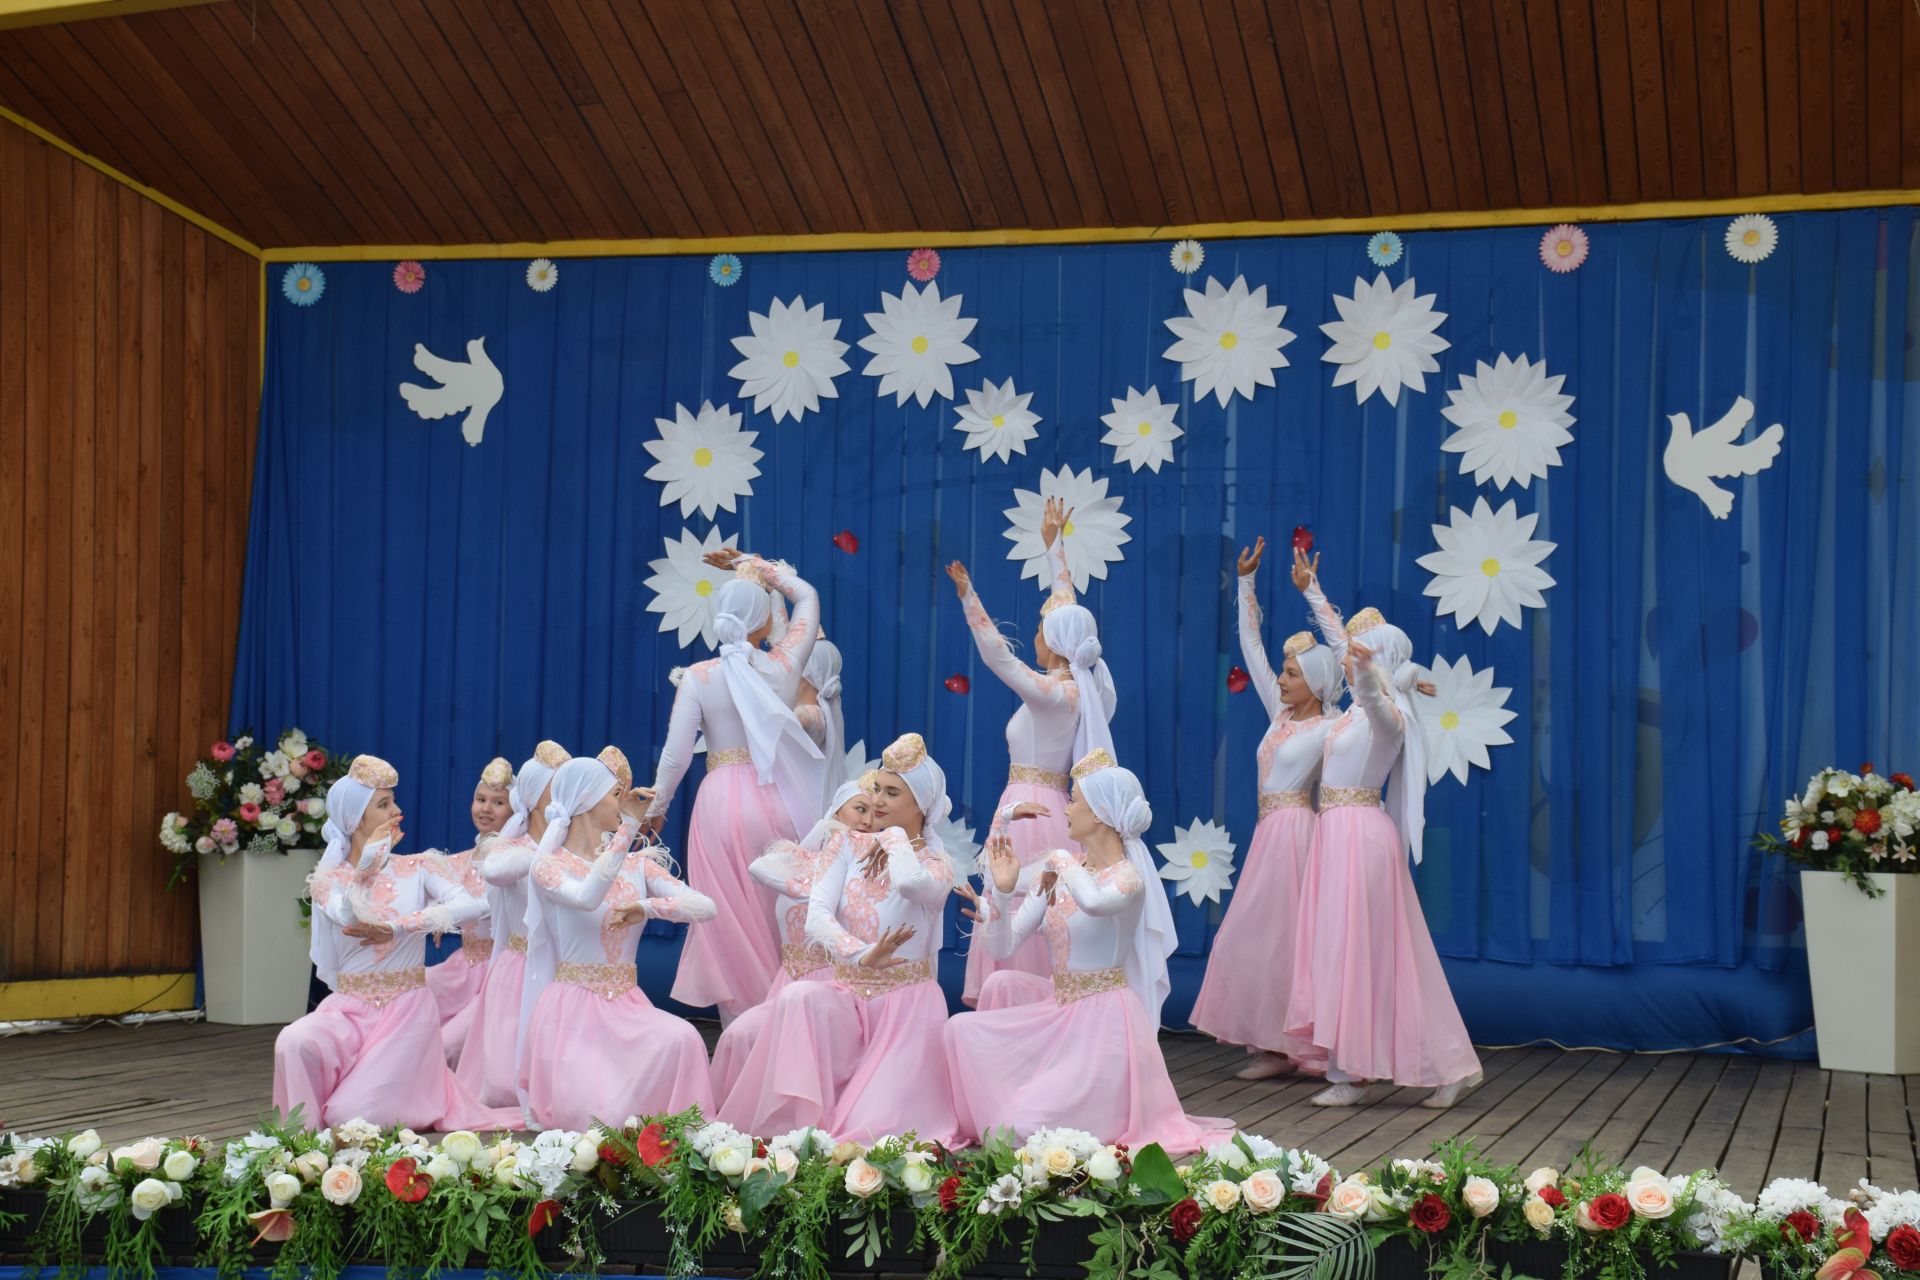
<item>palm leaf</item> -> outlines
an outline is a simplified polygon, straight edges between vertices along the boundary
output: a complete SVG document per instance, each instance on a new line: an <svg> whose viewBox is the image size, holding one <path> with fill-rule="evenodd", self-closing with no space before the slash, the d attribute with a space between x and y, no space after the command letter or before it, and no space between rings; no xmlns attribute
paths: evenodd
<svg viewBox="0 0 1920 1280"><path fill-rule="evenodd" d="M1359 1224L1323 1214L1286 1213L1277 1220L1273 1232L1281 1248L1260 1254L1262 1280L1373 1280L1374 1255Z"/></svg>

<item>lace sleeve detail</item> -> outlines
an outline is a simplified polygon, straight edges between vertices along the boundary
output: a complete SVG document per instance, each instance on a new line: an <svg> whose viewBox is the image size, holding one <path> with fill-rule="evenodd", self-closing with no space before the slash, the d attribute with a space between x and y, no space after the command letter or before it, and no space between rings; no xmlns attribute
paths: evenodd
<svg viewBox="0 0 1920 1280"><path fill-rule="evenodd" d="M1261 637L1262 615L1256 597L1254 577L1240 576L1237 583L1239 641L1249 678L1270 718L1278 718L1285 708L1280 699L1274 670L1271 666Z"/></svg>

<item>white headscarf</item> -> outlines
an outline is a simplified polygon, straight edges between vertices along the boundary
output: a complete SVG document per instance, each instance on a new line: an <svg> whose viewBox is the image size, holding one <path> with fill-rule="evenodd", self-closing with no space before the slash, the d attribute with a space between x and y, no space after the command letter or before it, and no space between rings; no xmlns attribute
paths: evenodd
<svg viewBox="0 0 1920 1280"><path fill-rule="evenodd" d="M350 851L352 832L357 829L376 790L348 776L342 776L330 786L326 799L327 816L322 833L326 841L325 850L316 870L316 876L344 864ZM340 938L336 928L316 919L310 929L310 956L321 981L331 989L335 986L340 960Z"/></svg>
<svg viewBox="0 0 1920 1280"><path fill-rule="evenodd" d="M1088 609L1075 603L1058 606L1043 617L1041 631L1049 649L1067 660L1078 691L1078 721L1076 725L1072 758L1077 761L1096 749L1114 750L1109 723L1115 709L1116 692L1109 670L1103 659L1096 618Z"/></svg>
<svg viewBox="0 0 1920 1280"><path fill-rule="evenodd" d="M1391 769L1383 805L1394 822L1416 865L1423 859L1424 797L1427 785L1426 753L1422 723L1410 699L1421 673L1412 660L1412 643L1405 633L1392 624L1382 623L1356 637L1372 651L1372 665L1386 680L1388 692L1400 714L1404 729L1401 749Z"/></svg>
<svg viewBox="0 0 1920 1280"><path fill-rule="evenodd" d="M502 838L515 839L528 833L531 812L552 779L555 769L541 762L536 756L523 763L510 790L510 800L512 815L500 832Z"/></svg>
<svg viewBox="0 0 1920 1280"><path fill-rule="evenodd" d="M1323 714L1333 714L1342 691L1344 678L1339 662L1329 646L1316 644L1295 655L1306 683L1322 706Z"/></svg>
<svg viewBox="0 0 1920 1280"><path fill-rule="evenodd" d="M1127 859L1141 879L1143 903L1123 966L1130 989L1139 997L1154 1027L1159 1027L1162 1005L1171 988L1167 961L1178 944L1170 906L1159 875L1142 839L1154 819L1138 778L1125 768L1110 766L1092 771L1077 781L1093 815L1123 838Z"/></svg>
<svg viewBox="0 0 1920 1280"><path fill-rule="evenodd" d="M587 811L618 784L613 772L598 760L581 757L571 759L552 772L552 798L544 813L548 824L535 856L546 856L562 846L574 817ZM557 957L552 937L545 928L541 896L536 887L529 885L525 920L528 949L519 1016L516 1059L516 1081L523 1075L527 1062L526 1031L536 1000L553 979L557 966Z"/></svg>
<svg viewBox="0 0 1920 1280"><path fill-rule="evenodd" d="M944 772L931 755L923 749L919 763L908 770L886 770L896 774L908 788L923 817L922 839L928 853L936 854L948 861L951 878L956 881L964 878L966 873L955 865L936 827L950 815L952 806L946 791ZM928 955L936 958L943 944L944 908L930 911L933 922Z"/></svg>
<svg viewBox="0 0 1920 1280"><path fill-rule="evenodd" d="M801 847L813 852L819 852L836 828L844 825L837 820L836 815L841 807L864 792L858 781L848 781L841 784L829 799L826 812L799 843Z"/></svg>
<svg viewBox="0 0 1920 1280"><path fill-rule="evenodd" d="M821 637L814 645L803 673L805 680L814 686L818 704L825 723L824 741L820 746L827 766L822 770L826 805L824 816L830 816L839 808L831 799L845 755L845 730L841 683L842 655L834 644Z"/></svg>
<svg viewBox="0 0 1920 1280"><path fill-rule="evenodd" d="M768 589L742 578L723 584L715 595L714 632L720 657L721 678L742 720L759 783L777 785L797 828L814 820L823 795L819 773L822 753L801 727L792 709L779 697L755 662L756 653L747 638L770 619Z"/></svg>

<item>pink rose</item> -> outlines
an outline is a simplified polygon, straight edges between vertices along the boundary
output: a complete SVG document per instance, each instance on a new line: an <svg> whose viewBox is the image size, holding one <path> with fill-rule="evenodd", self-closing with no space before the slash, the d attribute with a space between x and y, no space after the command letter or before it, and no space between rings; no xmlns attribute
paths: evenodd
<svg viewBox="0 0 1920 1280"><path fill-rule="evenodd" d="M285 791L282 782L279 778L270 778L263 785L264 796L269 805L279 805L285 800Z"/></svg>
<svg viewBox="0 0 1920 1280"><path fill-rule="evenodd" d="M260 806L253 804L241 804L236 811L240 820L251 825L258 822L261 812Z"/></svg>
<svg viewBox="0 0 1920 1280"><path fill-rule="evenodd" d="M229 742L222 740L213 744L210 750L210 754L218 763L226 763L232 760L236 754L235 748Z"/></svg>
<svg viewBox="0 0 1920 1280"><path fill-rule="evenodd" d="M326 766L327 758L321 750L316 748L309 751L303 758L301 762L309 773L318 772Z"/></svg>

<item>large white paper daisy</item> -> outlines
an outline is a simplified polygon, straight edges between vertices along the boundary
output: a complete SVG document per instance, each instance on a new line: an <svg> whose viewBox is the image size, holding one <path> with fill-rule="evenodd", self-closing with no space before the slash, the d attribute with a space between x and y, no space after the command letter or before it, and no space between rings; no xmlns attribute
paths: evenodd
<svg viewBox="0 0 1920 1280"><path fill-rule="evenodd" d="M766 314L749 312L750 334L734 338L731 343L744 358L728 372L741 382L740 396L753 398L753 412L771 410L776 424L789 416L798 423L804 413L818 410L820 398L837 398L833 379L850 368L842 358L849 345L836 339L840 320L824 318L824 304L808 307L800 295L789 304L774 298Z"/></svg>
<svg viewBox="0 0 1920 1280"><path fill-rule="evenodd" d="M964 295L957 294L943 300L936 280L918 291L909 283L898 296L883 292L882 312L865 314L871 331L858 345L873 354L862 373L881 378L878 395L894 394L898 406L912 396L923 408L935 394L948 399L954 397L951 366L978 360L978 353L963 341L978 323L974 318L958 316Z"/></svg>
<svg viewBox="0 0 1920 1280"><path fill-rule="evenodd" d="M1777 225L1767 215L1751 214L1735 218L1728 225L1724 239L1726 250L1737 261L1747 264L1757 263L1768 257L1777 246L1779 237Z"/></svg>
<svg viewBox="0 0 1920 1280"><path fill-rule="evenodd" d="M933 833L944 847L949 859L960 871L968 873L984 872L986 868L980 865L980 845L975 839L974 828L955 817L949 817L932 825Z"/></svg>
<svg viewBox="0 0 1920 1280"><path fill-rule="evenodd" d="M761 474L755 464L764 455L752 445L758 433L740 431L741 415L730 407L703 402L698 415L691 414L684 405L675 404L675 418L655 418L661 438L645 442L645 447L658 461L645 474L648 479L664 482L660 505L669 506L678 500L682 518L697 509L710 520L721 507L730 512L736 510L735 498L752 495L751 480Z"/></svg>
<svg viewBox="0 0 1920 1280"><path fill-rule="evenodd" d="M648 611L663 614L658 630L676 632L677 643L684 649L697 634L709 647L716 643L712 628L714 592L737 576L730 570L720 570L703 562L705 553L735 544L733 535L722 538L717 528L710 528L703 538L696 538L690 530L682 529L677 539L669 538L664 541L664 557L648 564L653 573L643 585L655 594L646 606Z"/></svg>
<svg viewBox="0 0 1920 1280"><path fill-rule="evenodd" d="M858 781L870 771L878 769L881 763L880 759L871 759L866 756L866 746L863 738L847 749L844 760L845 781Z"/></svg>
<svg viewBox="0 0 1920 1280"><path fill-rule="evenodd" d="M1016 506L1005 510L1011 526L1003 535L1014 544L1007 558L1023 562L1022 578L1035 578L1043 591L1053 590L1052 575L1040 529L1046 499L1059 497L1072 514L1062 531L1068 566L1077 591L1084 591L1092 578L1106 578L1108 563L1123 559L1120 547L1132 538L1123 530L1132 518L1121 512L1122 499L1107 496L1108 480L1094 478L1091 467L1077 474L1068 466L1055 471L1043 470L1039 492L1015 489Z"/></svg>
<svg viewBox="0 0 1920 1280"><path fill-rule="evenodd" d="M1401 386L1424 392L1424 374L1440 369L1434 356L1451 345L1434 332L1447 316L1431 308L1436 295L1415 296L1415 280L1410 277L1395 289L1382 271L1371 284L1357 277L1352 297L1334 296L1333 301L1342 318L1319 326L1333 344L1321 359L1339 366L1332 385L1354 384L1358 403L1363 403L1378 389L1390 405L1396 405Z"/></svg>
<svg viewBox="0 0 1920 1280"><path fill-rule="evenodd" d="M1566 375L1548 375L1544 362L1530 362L1525 355L1515 358L1502 353L1494 365L1479 361L1474 374L1462 375L1442 414L1459 429L1442 443L1443 451L1461 454L1461 473L1471 472L1479 485L1491 481L1503 490L1510 481L1526 489L1533 478L1544 478L1549 467L1560 465L1559 447L1571 443L1572 414L1566 412L1574 397L1559 393Z"/></svg>
<svg viewBox="0 0 1920 1280"><path fill-rule="evenodd" d="M1414 706L1424 728L1428 781L1435 782L1450 772L1462 784L1467 782L1469 766L1490 768L1489 747L1510 744L1514 739L1502 728L1518 714L1505 708L1511 689L1493 686L1494 673L1490 668L1476 673L1464 656L1451 665L1442 657L1428 671L1436 692L1432 697L1417 694Z"/></svg>
<svg viewBox="0 0 1920 1280"><path fill-rule="evenodd" d="M1483 497L1477 497L1471 516L1457 508L1450 508L1450 524L1431 526L1440 549L1419 558L1417 563L1435 574L1423 593L1438 599L1437 611L1454 614L1455 624L1463 628L1475 620L1490 635L1501 621L1520 627L1522 607L1544 607L1543 591L1555 582L1539 565L1557 544L1530 539L1538 517L1536 512L1519 517L1512 499L1495 512Z"/></svg>
<svg viewBox="0 0 1920 1280"><path fill-rule="evenodd" d="M1102 442L1115 448L1115 462L1127 462L1135 472L1145 466L1156 473L1162 463L1171 461L1173 456L1172 442L1185 433L1173 420L1179 405L1161 401L1157 387L1150 386L1144 393L1129 387L1125 397L1112 398L1113 411L1102 416L1101 421L1108 428Z"/></svg>
<svg viewBox="0 0 1920 1280"><path fill-rule="evenodd" d="M1197 820L1184 829L1176 825L1174 841L1156 846L1165 864L1158 871L1162 878L1172 882L1197 905L1204 901L1218 901L1231 886L1235 845L1225 828L1214 822Z"/></svg>
<svg viewBox="0 0 1920 1280"><path fill-rule="evenodd" d="M1028 408L1033 392L1018 393L1009 377L1004 383L997 386L989 380L984 381L979 389L966 391L968 405L957 409L958 417L953 429L966 433L965 448L977 450L982 460L992 457L1006 462L1012 453L1025 454L1027 441L1037 437L1035 426L1042 418Z"/></svg>
<svg viewBox="0 0 1920 1280"><path fill-rule="evenodd" d="M1165 349L1164 356L1181 364L1183 380L1193 382L1196 399L1212 393L1223 407L1236 393L1251 400L1257 386L1276 386L1272 370L1290 363L1280 350L1296 336L1281 325L1287 308L1283 305L1267 306L1265 285L1249 290L1244 276L1236 276L1229 289L1210 276L1204 293L1189 288L1183 291L1190 315L1166 319L1165 324L1180 339Z"/></svg>

